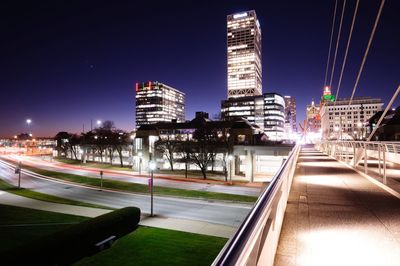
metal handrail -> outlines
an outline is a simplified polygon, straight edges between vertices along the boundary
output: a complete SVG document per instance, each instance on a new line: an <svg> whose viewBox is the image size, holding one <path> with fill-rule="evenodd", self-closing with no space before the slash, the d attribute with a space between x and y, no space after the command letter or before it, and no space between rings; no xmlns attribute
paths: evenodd
<svg viewBox="0 0 400 266"><path fill-rule="evenodd" d="M316 144L319 150L324 152L356 168L361 161L364 160L363 164L364 166L364 173L368 175L369 168L368 161L368 157L370 157L378 159L378 175L382 177L382 183L387 184L388 180L386 172L387 165L387 161L398 162L400 153L400 142L386 141L339 141L341 140L331 141L326 140Z"/></svg>
<svg viewBox="0 0 400 266"><path fill-rule="evenodd" d="M251 237L256 224L259 220L263 218L262 215L265 213L266 209L270 207L276 193L279 188L279 186L282 182L283 173L288 170L287 167L292 165L293 161L298 153L300 146L295 146L287 158L282 164L269 185L262 193L249 213L234 235L226 244L214 261L212 265L235 265L245 249L245 244Z"/></svg>

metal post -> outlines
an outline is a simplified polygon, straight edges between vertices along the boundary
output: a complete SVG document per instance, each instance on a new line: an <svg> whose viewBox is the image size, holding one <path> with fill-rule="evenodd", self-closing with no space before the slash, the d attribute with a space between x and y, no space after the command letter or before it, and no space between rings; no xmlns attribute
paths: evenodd
<svg viewBox="0 0 400 266"><path fill-rule="evenodd" d="M379 176L381 176L381 144L378 144L378 162Z"/></svg>
<svg viewBox="0 0 400 266"><path fill-rule="evenodd" d="M366 175L368 173L367 164L367 145L368 144L364 143L364 171Z"/></svg>
<svg viewBox="0 0 400 266"><path fill-rule="evenodd" d="M153 217L153 170L151 170L151 217Z"/></svg>
<svg viewBox="0 0 400 266"><path fill-rule="evenodd" d="M383 154L383 183L386 184L387 184L386 169L386 148L384 145Z"/></svg>
<svg viewBox="0 0 400 266"><path fill-rule="evenodd" d="M101 190L103 187L103 171L100 171L101 185Z"/></svg>
<svg viewBox="0 0 400 266"><path fill-rule="evenodd" d="M230 170L229 169L230 175L230 182L232 185L232 160L229 160L229 164Z"/></svg>
<svg viewBox="0 0 400 266"><path fill-rule="evenodd" d="M19 167L18 173L19 175L18 182L18 187L20 190L21 179L21 175L22 163L20 160L19 164L18 168Z"/></svg>
<svg viewBox="0 0 400 266"><path fill-rule="evenodd" d="M140 156L139 161L139 175L141 175L141 169L142 159Z"/></svg>

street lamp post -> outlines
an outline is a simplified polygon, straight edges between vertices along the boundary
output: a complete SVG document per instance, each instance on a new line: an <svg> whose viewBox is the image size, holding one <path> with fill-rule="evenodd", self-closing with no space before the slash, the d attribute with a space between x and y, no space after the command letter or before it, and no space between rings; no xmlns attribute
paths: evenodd
<svg viewBox="0 0 400 266"><path fill-rule="evenodd" d="M21 183L21 173L22 163L20 160L19 163L15 170L15 173L18 173L19 177L18 175L18 189L20 189L21 185L20 187Z"/></svg>
<svg viewBox="0 0 400 266"><path fill-rule="evenodd" d="M100 171L100 177L101 181L100 179L101 191L103 187L103 171Z"/></svg>
<svg viewBox="0 0 400 266"><path fill-rule="evenodd" d="M135 135L131 135L130 138L132 141L132 147L131 151L132 161L132 170L134 170L134 154L133 156L134 152L134 145Z"/></svg>
<svg viewBox="0 0 400 266"><path fill-rule="evenodd" d="M154 171L156 167L156 163L154 161L150 161L149 163L149 167L151 174L151 179L149 181L151 197L151 211L150 215L151 217L155 216L153 214L153 183Z"/></svg>
<svg viewBox="0 0 400 266"><path fill-rule="evenodd" d="M141 171L142 159L142 152L140 152L138 153L139 159L139 175L141 175Z"/></svg>
<svg viewBox="0 0 400 266"><path fill-rule="evenodd" d="M358 129L359 127L360 134L358 135L360 135L359 139L362 140L363 138L364 133L363 130L363 124L361 121L357 123Z"/></svg>
<svg viewBox="0 0 400 266"><path fill-rule="evenodd" d="M233 157L234 156L230 155L228 156L229 168L230 183L232 184L232 163Z"/></svg>

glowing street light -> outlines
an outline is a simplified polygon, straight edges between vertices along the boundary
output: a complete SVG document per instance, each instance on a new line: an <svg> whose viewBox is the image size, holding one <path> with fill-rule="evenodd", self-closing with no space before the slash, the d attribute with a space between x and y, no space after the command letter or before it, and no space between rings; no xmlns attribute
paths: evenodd
<svg viewBox="0 0 400 266"><path fill-rule="evenodd" d="M97 120L97 124L99 127L102 123L102 121L101 120Z"/></svg>
<svg viewBox="0 0 400 266"><path fill-rule="evenodd" d="M153 217L153 181L154 171L156 168L156 163L154 161L150 161L149 163L149 167L151 174L151 178L149 180L149 184L151 196L151 212L150 216Z"/></svg>
<svg viewBox="0 0 400 266"><path fill-rule="evenodd" d="M26 119L26 122L28 126L29 134L31 134L31 129L30 124L31 126L32 120L30 119Z"/></svg>

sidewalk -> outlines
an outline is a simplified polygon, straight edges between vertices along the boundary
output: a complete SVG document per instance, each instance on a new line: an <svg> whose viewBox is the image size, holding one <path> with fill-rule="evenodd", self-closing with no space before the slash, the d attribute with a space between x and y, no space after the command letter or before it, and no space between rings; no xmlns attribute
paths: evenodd
<svg viewBox="0 0 400 266"><path fill-rule="evenodd" d="M290 194L275 260L275 265L396 265L400 265L400 200L348 167L311 148L303 148L299 158L297 169Z"/></svg>
<svg viewBox="0 0 400 266"><path fill-rule="evenodd" d="M237 228L228 226L192 220L163 217L155 216L157 217L151 217L142 215L140 225L174 230L193 233L228 238L236 232ZM2 204L33 209L48 211L73 215L88 217L92 218L109 212L112 210L102 209L78 206L55 203L47 202L28 198L9 193L4 191L0 191L0 203Z"/></svg>

